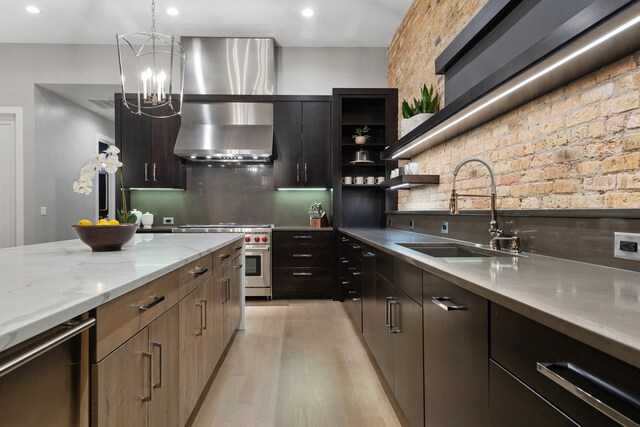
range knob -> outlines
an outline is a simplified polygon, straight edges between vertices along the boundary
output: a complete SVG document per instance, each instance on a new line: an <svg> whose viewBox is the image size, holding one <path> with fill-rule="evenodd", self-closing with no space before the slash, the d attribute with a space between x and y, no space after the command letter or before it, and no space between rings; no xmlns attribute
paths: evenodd
<svg viewBox="0 0 640 427"><path fill-rule="evenodd" d="M268 240L269 239L265 236L263 236L261 240L266 243Z"/></svg>
<svg viewBox="0 0 640 427"><path fill-rule="evenodd" d="M260 241L260 238L259 237L255 237L254 240L256 243Z"/></svg>
<svg viewBox="0 0 640 427"><path fill-rule="evenodd" d="M245 237L245 242L250 242L251 241L250 237Z"/></svg>

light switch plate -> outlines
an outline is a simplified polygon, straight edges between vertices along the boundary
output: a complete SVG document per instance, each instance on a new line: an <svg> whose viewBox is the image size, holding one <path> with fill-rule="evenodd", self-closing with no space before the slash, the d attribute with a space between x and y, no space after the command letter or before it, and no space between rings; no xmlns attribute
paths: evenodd
<svg viewBox="0 0 640 427"><path fill-rule="evenodd" d="M174 217L163 217L163 224L166 225L173 225L174 223Z"/></svg>
<svg viewBox="0 0 640 427"><path fill-rule="evenodd" d="M41 208L40 206L40 215L42 216L46 216L47 214L47 208L46 206L42 206Z"/></svg>
<svg viewBox="0 0 640 427"><path fill-rule="evenodd" d="M632 233L614 232L614 257L616 258L640 261L640 234L636 233ZM620 249L625 247L627 250Z"/></svg>

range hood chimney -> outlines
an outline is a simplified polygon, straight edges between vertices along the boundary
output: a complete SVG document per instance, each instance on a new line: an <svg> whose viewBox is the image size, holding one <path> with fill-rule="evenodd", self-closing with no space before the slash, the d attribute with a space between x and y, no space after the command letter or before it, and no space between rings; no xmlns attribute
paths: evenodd
<svg viewBox="0 0 640 427"><path fill-rule="evenodd" d="M273 151L273 105L269 103L253 102L184 102L182 122L174 150L175 154L192 161L257 162L269 162ZM185 75L185 94L236 95L274 95L276 90L275 41L271 38L214 38L182 37L181 42L187 56L187 67Z"/></svg>

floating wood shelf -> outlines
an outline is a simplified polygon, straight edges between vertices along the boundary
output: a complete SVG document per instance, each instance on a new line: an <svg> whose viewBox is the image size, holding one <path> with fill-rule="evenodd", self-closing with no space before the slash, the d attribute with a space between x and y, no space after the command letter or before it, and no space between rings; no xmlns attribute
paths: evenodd
<svg viewBox="0 0 640 427"><path fill-rule="evenodd" d="M386 180L379 185L385 190L408 189L425 185L439 184L440 179L439 175L403 175Z"/></svg>

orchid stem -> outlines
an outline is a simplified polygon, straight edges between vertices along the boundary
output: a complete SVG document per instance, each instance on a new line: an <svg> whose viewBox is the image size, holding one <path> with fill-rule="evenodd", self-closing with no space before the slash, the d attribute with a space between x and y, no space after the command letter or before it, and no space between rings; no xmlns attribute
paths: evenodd
<svg viewBox="0 0 640 427"><path fill-rule="evenodd" d="M119 172L120 176L121 190L122 198L122 202L123 214L126 218L128 212L126 200L124 185L123 180L123 175L122 170L121 168Z"/></svg>

